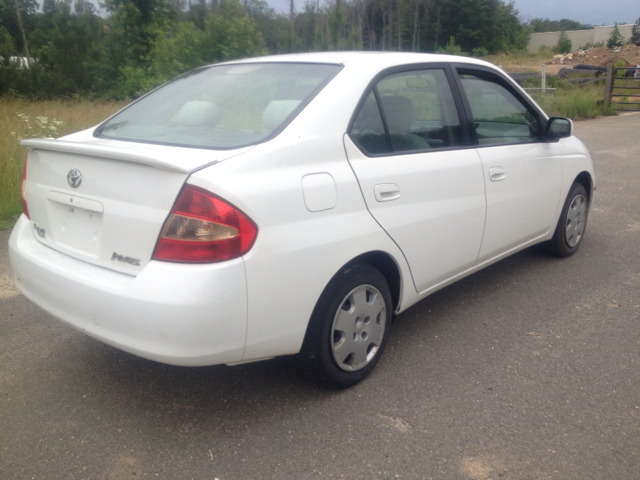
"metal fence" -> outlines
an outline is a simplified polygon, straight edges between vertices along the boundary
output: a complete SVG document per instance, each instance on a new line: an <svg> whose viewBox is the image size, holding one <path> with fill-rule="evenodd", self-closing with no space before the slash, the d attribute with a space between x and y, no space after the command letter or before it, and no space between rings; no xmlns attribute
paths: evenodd
<svg viewBox="0 0 640 480"><path fill-rule="evenodd" d="M633 67L620 67L608 66L605 88L605 102L607 105L614 104L618 112L629 111L640 111L640 69ZM620 99L614 102L614 98Z"/></svg>

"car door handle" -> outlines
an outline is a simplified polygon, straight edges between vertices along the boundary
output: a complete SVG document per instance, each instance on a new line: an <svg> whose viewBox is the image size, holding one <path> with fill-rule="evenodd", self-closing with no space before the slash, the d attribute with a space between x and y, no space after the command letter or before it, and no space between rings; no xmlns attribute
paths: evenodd
<svg viewBox="0 0 640 480"><path fill-rule="evenodd" d="M400 198L401 195L399 187L395 184L379 184L374 186L374 191L375 197L378 202L382 202L394 200Z"/></svg>
<svg viewBox="0 0 640 480"><path fill-rule="evenodd" d="M501 167L492 167L489 169L490 179L493 182L501 181L506 177L504 169Z"/></svg>

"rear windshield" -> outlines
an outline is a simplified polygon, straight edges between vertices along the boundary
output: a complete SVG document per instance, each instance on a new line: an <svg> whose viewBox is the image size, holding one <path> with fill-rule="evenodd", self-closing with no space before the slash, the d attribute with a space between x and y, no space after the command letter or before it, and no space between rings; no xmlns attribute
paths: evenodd
<svg viewBox="0 0 640 480"><path fill-rule="evenodd" d="M279 133L338 72L341 67L337 65L292 63L253 63L205 67L185 74L144 97L110 119L98 128L95 133L96 137L147 143L218 149L228 149L251 145L266 140Z"/></svg>

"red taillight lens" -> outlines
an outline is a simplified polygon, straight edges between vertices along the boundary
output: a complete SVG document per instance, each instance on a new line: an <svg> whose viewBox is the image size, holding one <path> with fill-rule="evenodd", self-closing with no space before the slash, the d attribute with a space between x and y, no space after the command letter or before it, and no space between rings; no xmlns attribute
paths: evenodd
<svg viewBox="0 0 640 480"><path fill-rule="evenodd" d="M193 186L186 186L181 192L173 209L162 230L152 259L168 261L196 263L207 263L228 260L242 256L251 248L257 235L257 228L250 219L234 207L209 192Z"/></svg>
<svg viewBox="0 0 640 480"><path fill-rule="evenodd" d="M30 218L29 212L26 199L26 190L27 168L27 160L25 160L23 168L22 176L21 193L22 205L24 214L29 218Z"/></svg>

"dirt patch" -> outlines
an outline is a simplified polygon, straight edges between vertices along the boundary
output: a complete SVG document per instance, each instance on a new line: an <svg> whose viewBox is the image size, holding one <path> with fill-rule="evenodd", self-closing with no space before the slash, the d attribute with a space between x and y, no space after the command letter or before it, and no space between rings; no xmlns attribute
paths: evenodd
<svg viewBox="0 0 640 480"><path fill-rule="evenodd" d="M499 464L496 463L494 459L483 457L464 457L460 465L460 472L463 476L464 479L473 480L498 480L499 477L505 476L505 473Z"/></svg>
<svg viewBox="0 0 640 480"><path fill-rule="evenodd" d="M609 49L605 47L598 47L587 50L580 50L564 55L556 55L549 64L554 65L567 66L579 64L584 64L602 66L614 65L620 60L624 61L625 66L634 66L640 64L640 47L635 45L625 45L625 46L613 49Z"/></svg>
<svg viewBox="0 0 640 480"><path fill-rule="evenodd" d="M134 478L140 478L143 474L140 463L136 457L121 455L117 461L113 469L106 476L107 480L122 480Z"/></svg>

